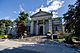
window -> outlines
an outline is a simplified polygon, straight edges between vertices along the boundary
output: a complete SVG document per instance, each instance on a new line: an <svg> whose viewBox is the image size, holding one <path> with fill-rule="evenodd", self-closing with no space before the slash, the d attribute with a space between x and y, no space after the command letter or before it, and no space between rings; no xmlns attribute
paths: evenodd
<svg viewBox="0 0 80 53"><path fill-rule="evenodd" d="M58 27L56 25L55 29L56 27L56 31L58 31Z"/></svg>

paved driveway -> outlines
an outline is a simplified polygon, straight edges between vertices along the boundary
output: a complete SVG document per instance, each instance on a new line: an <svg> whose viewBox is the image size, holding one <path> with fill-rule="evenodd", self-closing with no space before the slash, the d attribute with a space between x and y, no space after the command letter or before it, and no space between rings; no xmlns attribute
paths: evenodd
<svg viewBox="0 0 80 53"><path fill-rule="evenodd" d="M65 44L61 43L62 44L58 43L55 43L57 42L43 44L41 43L42 44L33 43L23 42L11 41L7 40L3 42L0 42L0 53L80 53L80 52L75 51L73 48L66 47Z"/></svg>
<svg viewBox="0 0 80 53"><path fill-rule="evenodd" d="M5 49L1 51L0 52L1 53L41 53L39 52L29 50L25 49L27 50L16 48L12 49Z"/></svg>

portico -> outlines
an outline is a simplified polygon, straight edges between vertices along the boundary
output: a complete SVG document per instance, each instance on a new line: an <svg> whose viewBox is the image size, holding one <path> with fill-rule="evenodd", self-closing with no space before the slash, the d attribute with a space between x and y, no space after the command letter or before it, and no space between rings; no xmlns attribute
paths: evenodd
<svg viewBox="0 0 80 53"><path fill-rule="evenodd" d="M51 25L52 23L49 24L48 20L38 20L36 21L32 21L33 24L31 24L31 34L40 35L45 35L48 31L49 30L53 30L51 28L53 27Z"/></svg>
<svg viewBox="0 0 80 53"><path fill-rule="evenodd" d="M51 17L53 16L52 13L45 12L40 10L40 11L35 14L31 16L31 21L32 19L31 24L30 33L33 35L46 35L49 30L53 33L54 31L54 27L52 26L56 26L52 24L54 24L53 20L55 20ZM62 23L58 22L61 23L57 25L59 25Z"/></svg>

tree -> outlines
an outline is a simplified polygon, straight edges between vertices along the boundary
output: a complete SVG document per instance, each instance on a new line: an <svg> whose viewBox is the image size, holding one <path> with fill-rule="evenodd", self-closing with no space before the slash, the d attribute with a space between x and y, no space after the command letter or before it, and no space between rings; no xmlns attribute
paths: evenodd
<svg viewBox="0 0 80 53"><path fill-rule="evenodd" d="M5 33L4 32L5 28L6 30L5 23L2 23L0 26L0 35L4 35Z"/></svg>
<svg viewBox="0 0 80 53"><path fill-rule="evenodd" d="M73 19L74 11L74 6L72 5L67 6L69 7L69 8L68 12L64 14L64 18L66 22L66 27L64 28L68 31L66 32L71 32L71 30L74 30L74 17Z"/></svg>
<svg viewBox="0 0 80 53"><path fill-rule="evenodd" d="M75 25L75 34L80 35L80 0L76 0L78 1L75 3L75 12L74 16L76 20L74 21L76 22Z"/></svg>
<svg viewBox="0 0 80 53"><path fill-rule="evenodd" d="M23 36L25 31L27 31L27 27L26 29L28 22L28 14L24 12L20 12L20 13L18 17L15 21L17 24L17 33L18 37L17 35L18 38Z"/></svg>
<svg viewBox="0 0 80 53"><path fill-rule="evenodd" d="M80 0L76 0L78 1L73 5L69 5L69 9L67 13L64 14L64 18L66 22L66 27L65 27L69 33L70 32L71 32L77 35L80 35L80 23L79 25L80 21Z"/></svg>
<svg viewBox="0 0 80 53"><path fill-rule="evenodd" d="M7 32L6 33L7 29L6 30L7 26L11 26L12 22L11 20L0 20L0 34L6 34Z"/></svg>

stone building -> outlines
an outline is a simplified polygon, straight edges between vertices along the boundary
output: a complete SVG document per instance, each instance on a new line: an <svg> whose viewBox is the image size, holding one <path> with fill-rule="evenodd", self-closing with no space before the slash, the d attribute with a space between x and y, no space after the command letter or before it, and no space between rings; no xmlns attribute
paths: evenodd
<svg viewBox="0 0 80 53"><path fill-rule="evenodd" d="M61 18L53 18L53 14L48 12L41 11L41 8L40 11L31 16L31 22L30 33L33 35L46 35L48 31L51 31L53 34L57 31L61 31L62 33L62 22Z"/></svg>

